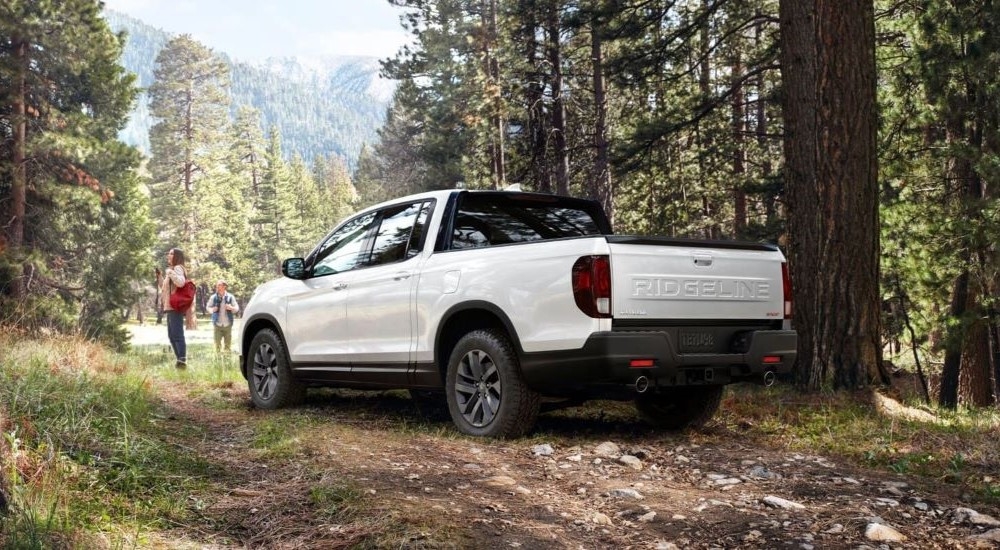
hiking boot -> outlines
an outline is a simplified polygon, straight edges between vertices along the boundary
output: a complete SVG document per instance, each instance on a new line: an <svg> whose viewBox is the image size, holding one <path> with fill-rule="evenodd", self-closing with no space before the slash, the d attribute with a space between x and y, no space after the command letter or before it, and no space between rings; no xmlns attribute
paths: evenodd
<svg viewBox="0 0 1000 550"><path fill-rule="evenodd" d="M178 360L174 366L178 369L185 369L187 365L186 366L186 362L182 360Z"/></svg>

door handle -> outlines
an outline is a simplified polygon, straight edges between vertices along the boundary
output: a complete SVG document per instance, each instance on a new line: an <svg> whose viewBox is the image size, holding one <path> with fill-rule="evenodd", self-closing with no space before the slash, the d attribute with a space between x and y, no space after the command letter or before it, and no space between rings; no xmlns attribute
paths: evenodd
<svg viewBox="0 0 1000 550"><path fill-rule="evenodd" d="M394 275L393 279L398 281L401 280L405 280L410 278L412 273L403 271L404 272L399 272Z"/></svg>
<svg viewBox="0 0 1000 550"><path fill-rule="evenodd" d="M334 284L332 288L332 289L337 291L345 289L348 286L346 282L339 282L335 284Z"/></svg>
<svg viewBox="0 0 1000 550"><path fill-rule="evenodd" d="M709 255L695 255L693 259L695 266L702 267L708 267L712 265L713 261L713 257Z"/></svg>

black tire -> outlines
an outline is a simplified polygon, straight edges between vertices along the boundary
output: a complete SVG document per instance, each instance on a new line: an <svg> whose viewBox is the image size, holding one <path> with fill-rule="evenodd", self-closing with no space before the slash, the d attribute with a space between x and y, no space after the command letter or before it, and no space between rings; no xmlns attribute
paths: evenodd
<svg viewBox="0 0 1000 550"><path fill-rule="evenodd" d="M265 329L254 335L249 351L249 361L247 377L251 399L255 407L269 410L299 404L304 400L306 389L305 385L295 379L292 374L285 345L282 339L271 329Z"/></svg>
<svg viewBox="0 0 1000 550"><path fill-rule="evenodd" d="M720 406L725 386L717 386L699 386L668 388L655 393L641 394L636 398L635 405L640 414L648 423L660 428L675 430L690 428L700 428L712 418Z"/></svg>
<svg viewBox="0 0 1000 550"><path fill-rule="evenodd" d="M474 436L498 438L508 438L520 436L532 429L539 413L540 396L526 385L520 373L518 358L508 338L497 330L473 330L461 338L451 353L447 366L446 389L448 408L452 419L460 432Z"/></svg>

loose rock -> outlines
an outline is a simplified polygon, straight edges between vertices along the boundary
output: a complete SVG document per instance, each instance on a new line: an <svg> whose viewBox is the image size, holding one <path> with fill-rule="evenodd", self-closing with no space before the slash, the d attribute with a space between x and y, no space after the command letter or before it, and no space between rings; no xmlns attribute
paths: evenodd
<svg viewBox="0 0 1000 550"><path fill-rule="evenodd" d="M549 444L540 444L534 446L532 450L535 456L548 456L553 455L554 451L553 447Z"/></svg>
<svg viewBox="0 0 1000 550"><path fill-rule="evenodd" d="M788 509L805 509L805 506L799 503L788 500L775 496L766 496L763 500L764 504L768 505L775 508Z"/></svg>
<svg viewBox="0 0 1000 550"><path fill-rule="evenodd" d="M905 536L890 526L878 523L870 523L866 528L865 535L869 540L887 542L899 542L907 540Z"/></svg>
<svg viewBox="0 0 1000 550"><path fill-rule="evenodd" d="M622 454L618 445L612 442L603 442L595 448L594 453L595 454L601 457L610 458L617 458Z"/></svg>
<svg viewBox="0 0 1000 550"><path fill-rule="evenodd" d="M988 515L982 514L972 509L966 508L956 508L952 514L954 523L966 523L983 526L994 527L1000 527L1000 521Z"/></svg>

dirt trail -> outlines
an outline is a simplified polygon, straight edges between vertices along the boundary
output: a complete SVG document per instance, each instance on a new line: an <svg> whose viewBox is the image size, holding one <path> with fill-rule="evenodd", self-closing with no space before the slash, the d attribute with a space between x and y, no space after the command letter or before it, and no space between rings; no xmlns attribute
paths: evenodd
<svg viewBox="0 0 1000 550"><path fill-rule="evenodd" d="M1000 510L966 505L954 487L848 466L828 458L763 447L738 433L716 426L698 433L659 434L635 423L576 415L571 411L541 417L534 438L509 441L477 440L456 435L447 418L415 429L407 424L420 415L410 400L395 394L320 392L298 409L274 413L250 409L245 387L221 389L231 407L205 407L173 385L159 388L174 421L204 427L204 437L184 443L230 472L207 494L198 496L204 523L180 528L164 546L284 548L342 548L364 541L387 529L393 547L424 548L1000 548ZM283 425L293 438L282 452L265 456L251 445L256 435Z"/></svg>

